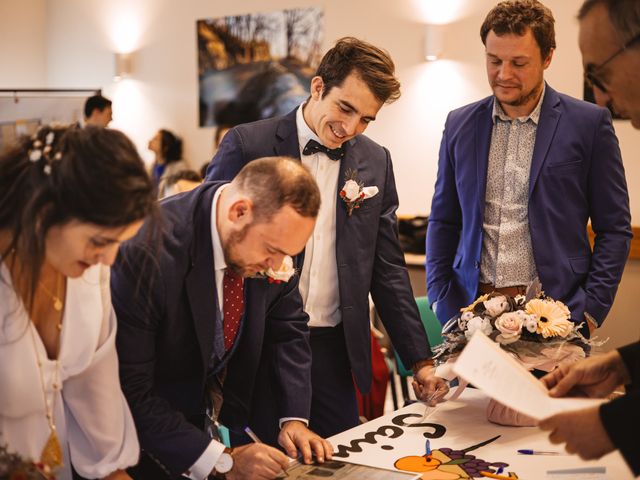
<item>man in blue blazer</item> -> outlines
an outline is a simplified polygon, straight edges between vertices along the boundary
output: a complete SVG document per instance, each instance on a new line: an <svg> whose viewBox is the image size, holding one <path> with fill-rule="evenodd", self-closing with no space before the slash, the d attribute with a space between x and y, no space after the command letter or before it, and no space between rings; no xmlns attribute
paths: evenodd
<svg viewBox="0 0 640 480"><path fill-rule="evenodd" d="M631 232L628 194L620 152L609 112L605 109L558 93L543 81L543 72L550 64L555 46L554 20L550 11L540 3L528 0L499 3L487 16L481 29L481 37L486 47L487 73L494 95L451 112L447 119L440 149L438 172L427 234L427 284L429 298L440 321L444 323L473 301L478 294L495 290L513 295L524 292L527 285L537 277L545 293L568 305L573 320L587 324L586 335L602 324L613 302L630 247ZM592 251L587 230L589 220L596 236Z"/></svg>
<svg viewBox="0 0 640 480"><path fill-rule="evenodd" d="M231 184L208 183L191 192L170 198L161 204L163 219L162 232L152 232L146 225L136 237L123 245L112 274L112 298L118 318L117 350L119 354L122 386L133 414L143 451L140 465L132 473L135 478L148 479L188 477L199 480L215 474L228 474L228 478L275 478L288 463L285 456L275 448L254 444L229 451L207 431L216 433L212 423L224 405L223 423L235 430L243 430L250 415L252 393L263 348L274 352L266 372L275 380L274 389L279 396L278 413L282 426L279 441L289 455L296 457L296 446L310 463L312 448L319 459L331 454L331 445L307 429L311 397L309 373L311 359L308 344L307 316L303 311L295 274L288 282L256 278L259 272L278 270L286 256L300 253L313 229L320 202L319 190L310 174L290 158L260 159L245 168Z"/></svg>
<svg viewBox="0 0 640 480"><path fill-rule="evenodd" d="M404 364L413 368L417 383L417 393L426 399L440 387L440 392L446 391L446 385L433 375L428 341L418 313L397 235L396 212L398 201L389 151L361 134L384 104L400 97L399 83L394 76L394 64L386 52L356 38L343 38L323 58L311 83L311 96L301 107L284 116L239 126L227 133L208 170L207 180L232 179L243 166L264 155L287 155L298 159L309 168L320 187L322 203L316 227L299 262L301 273L300 287L306 311L310 316L312 360L312 384L311 429L324 436L330 436L359 424L354 384L364 393L369 391L372 379L370 327L368 297L370 293L390 337ZM264 423L264 415L253 424L272 442L273 434ZM255 397L262 407L270 396L267 384L260 395Z"/></svg>

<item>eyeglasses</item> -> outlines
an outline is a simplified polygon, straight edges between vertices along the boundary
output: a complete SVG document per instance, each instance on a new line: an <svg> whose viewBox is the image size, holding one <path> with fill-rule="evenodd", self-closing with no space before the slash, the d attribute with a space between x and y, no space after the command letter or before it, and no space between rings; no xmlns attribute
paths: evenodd
<svg viewBox="0 0 640 480"><path fill-rule="evenodd" d="M614 59L634 44L640 40L640 34L638 34L625 43L620 49L599 65L589 65L584 72L584 78L590 88L596 87L604 93L607 93L607 89L599 78L597 72L601 70Z"/></svg>

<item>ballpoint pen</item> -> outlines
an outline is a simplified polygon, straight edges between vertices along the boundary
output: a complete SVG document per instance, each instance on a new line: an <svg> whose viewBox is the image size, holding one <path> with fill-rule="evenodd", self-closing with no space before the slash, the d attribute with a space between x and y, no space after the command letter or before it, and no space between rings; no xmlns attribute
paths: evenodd
<svg viewBox="0 0 640 480"><path fill-rule="evenodd" d="M435 406L432 407L429 403L439 396L444 389L440 386L425 400L421 402L425 405L425 411L420 421L423 422L435 408ZM448 388L448 381L447 386Z"/></svg>
<svg viewBox="0 0 640 480"><path fill-rule="evenodd" d="M251 428L247 426L244 430L245 432L254 443L259 443L257 444L263 443L252 430ZM289 475L286 469L287 468L282 468L283 472L286 477L289 477Z"/></svg>
<svg viewBox="0 0 640 480"><path fill-rule="evenodd" d="M518 454L527 455L561 455L561 453L560 452L552 451L541 451L529 449L521 449L516 451Z"/></svg>
<svg viewBox="0 0 640 480"><path fill-rule="evenodd" d="M511 480L515 477L511 476L507 476L495 474L491 472L482 471L480 472L479 472L483 477L501 480Z"/></svg>

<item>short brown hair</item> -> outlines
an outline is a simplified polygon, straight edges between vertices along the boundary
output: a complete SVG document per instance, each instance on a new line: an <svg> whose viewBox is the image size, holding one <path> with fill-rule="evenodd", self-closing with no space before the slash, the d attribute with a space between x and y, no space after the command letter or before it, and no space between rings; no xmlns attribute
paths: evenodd
<svg viewBox="0 0 640 480"><path fill-rule="evenodd" d="M317 217L320 206L320 192L316 182L310 172L300 162L288 157L265 157L250 162L239 172L232 182L240 191L248 195L253 203L253 209L254 221L262 223L270 220L275 213L288 204L301 216L313 218Z"/></svg>
<svg viewBox="0 0 640 480"><path fill-rule="evenodd" d="M334 86L341 86L346 78L354 71L365 83L377 99L383 103L391 103L400 97L400 83L394 75L395 67L389 53L365 41L352 37L345 37L338 40L334 47L329 50L323 57L315 75L322 78L324 85L324 95L328 94Z"/></svg>
<svg viewBox="0 0 640 480"><path fill-rule="evenodd" d="M552 49L556 48L554 25L555 21L552 12L545 6L536 0L514 0L510 1L502 1L491 10L486 17L481 27L480 34L483 43L486 47L486 37L492 29L497 36L508 34L525 35L527 28L531 30L540 49L542 58L546 59Z"/></svg>

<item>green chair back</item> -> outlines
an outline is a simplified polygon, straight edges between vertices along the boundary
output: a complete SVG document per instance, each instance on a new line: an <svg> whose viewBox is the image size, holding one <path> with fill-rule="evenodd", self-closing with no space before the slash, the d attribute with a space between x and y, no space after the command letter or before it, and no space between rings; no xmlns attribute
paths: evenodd
<svg viewBox="0 0 640 480"><path fill-rule="evenodd" d="M424 296L415 298L425 331L427 334L431 348L443 342L441 331L442 331L442 327L436 316L430 307L428 297ZM403 377L413 376L413 371L406 369L396 351L395 355L397 366L398 374Z"/></svg>

